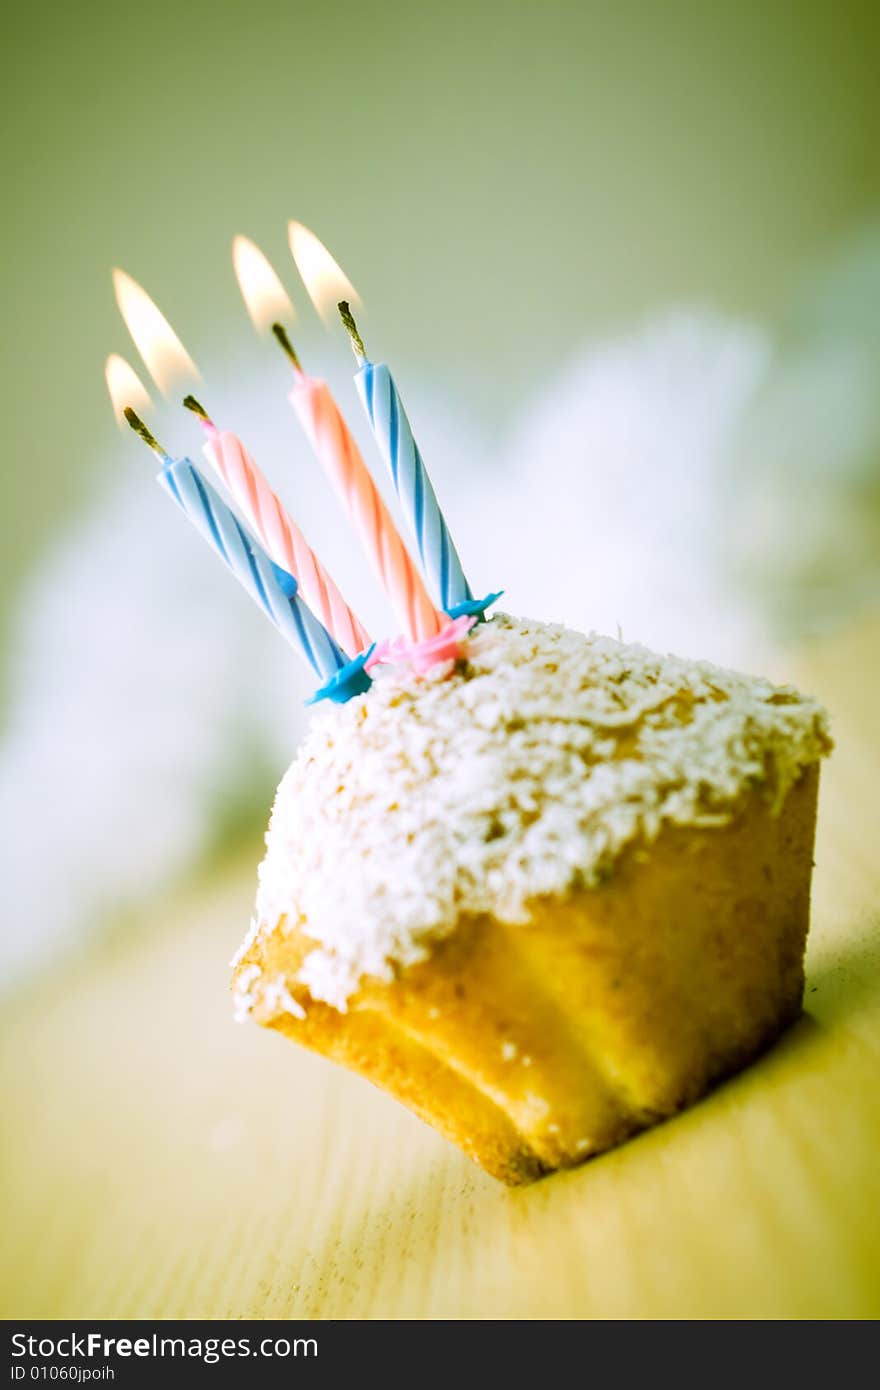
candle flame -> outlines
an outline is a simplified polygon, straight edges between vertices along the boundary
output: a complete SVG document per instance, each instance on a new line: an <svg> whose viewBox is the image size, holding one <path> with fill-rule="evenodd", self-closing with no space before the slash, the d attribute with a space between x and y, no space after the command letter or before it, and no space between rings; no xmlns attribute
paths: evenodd
<svg viewBox="0 0 880 1390"><path fill-rule="evenodd" d="M274 321L290 321L296 317L293 305L278 275L262 251L247 237L238 234L233 240L233 261L235 273L248 313L258 332L267 332Z"/></svg>
<svg viewBox="0 0 880 1390"><path fill-rule="evenodd" d="M105 366L105 378L117 424L121 427L126 424L124 413L125 407L130 407L141 414L152 407L150 396L137 374L127 361L118 354L109 354Z"/></svg>
<svg viewBox="0 0 880 1390"><path fill-rule="evenodd" d="M198 369L167 321L142 287L122 270L114 268L113 281L118 307L134 342L156 386L166 397L177 393L182 385L201 379Z"/></svg>
<svg viewBox="0 0 880 1390"><path fill-rule="evenodd" d="M356 291L335 260L320 240L308 229L300 223L292 220L289 224L289 238L291 252L307 291L318 312L325 321L335 318L337 301L345 300L357 307L362 307L362 302Z"/></svg>

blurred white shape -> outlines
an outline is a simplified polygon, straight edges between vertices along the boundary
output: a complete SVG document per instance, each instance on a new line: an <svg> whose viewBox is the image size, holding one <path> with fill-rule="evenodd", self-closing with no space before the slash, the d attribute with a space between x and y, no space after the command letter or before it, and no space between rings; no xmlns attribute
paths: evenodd
<svg viewBox="0 0 880 1390"><path fill-rule="evenodd" d="M213 833L224 804L258 768L284 763L299 731L303 698L310 692L306 673L206 546L140 469L123 470L90 513L73 526L33 579L22 603L12 661L11 716L0 759L0 819L3 825L3 897L13 907L2 943L6 977L46 957L77 935L98 927L107 913L132 904L193 861Z"/></svg>
<svg viewBox="0 0 880 1390"><path fill-rule="evenodd" d="M722 479L727 467L730 441L765 374L771 350L764 333L707 313L676 312L583 352L530 407L506 454L503 475L495 474L493 492L472 509L475 543L479 517L495 556L492 580L507 587L504 603L513 610L613 634L620 628L627 639L724 662L743 659L760 649L761 616L743 602L723 573Z"/></svg>

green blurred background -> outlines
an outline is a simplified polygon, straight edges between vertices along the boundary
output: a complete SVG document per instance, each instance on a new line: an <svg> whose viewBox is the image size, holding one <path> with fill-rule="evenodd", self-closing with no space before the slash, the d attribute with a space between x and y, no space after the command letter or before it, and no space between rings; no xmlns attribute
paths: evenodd
<svg viewBox="0 0 880 1390"><path fill-rule="evenodd" d="M198 361L223 335L248 343L249 330L230 270L232 233L247 232L273 257L304 307L286 249L285 224L292 215L312 226L334 251L360 290L391 361L448 383L490 427L504 422L521 396L582 338L673 300L696 300L772 320L801 274L880 204L878 9L870 3L592 3L588 1L415 3L153 3L20 6L6 16L3 260L7 310L2 342L6 454L2 549L3 611L32 554L89 488L115 437L101 371L108 350L134 355L113 303L109 268L120 263L150 290Z"/></svg>

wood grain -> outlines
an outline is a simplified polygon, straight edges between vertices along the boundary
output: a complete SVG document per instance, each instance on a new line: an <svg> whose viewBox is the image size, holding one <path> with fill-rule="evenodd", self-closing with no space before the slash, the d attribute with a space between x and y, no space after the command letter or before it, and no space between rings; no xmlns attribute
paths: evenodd
<svg viewBox="0 0 880 1390"><path fill-rule="evenodd" d="M792 679L828 703L838 747L823 773L805 1016L766 1057L686 1114L583 1167L522 1190L504 1190L381 1092L269 1033L231 1023L226 965L250 915L254 878L252 857L149 912L147 921L37 983L8 1007L0 1036L0 1074L6 1098L1 1177L6 1241L1 1310L5 1317L393 1317L870 1317L880 1315L880 943L880 720L880 617L779 661L773 675Z"/></svg>

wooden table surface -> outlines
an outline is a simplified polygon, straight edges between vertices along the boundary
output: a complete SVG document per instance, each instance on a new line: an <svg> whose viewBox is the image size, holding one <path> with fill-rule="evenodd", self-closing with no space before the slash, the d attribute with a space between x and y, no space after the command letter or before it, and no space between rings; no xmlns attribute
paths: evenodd
<svg viewBox="0 0 880 1390"><path fill-rule="evenodd" d="M231 1023L226 964L249 918L254 886L253 857L194 887L17 997L6 1011L0 1043L5 1112L2 1164L5 1245L3 1317L538 1317L867 1317L880 1315L880 750L880 617L782 660L776 671L826 700L839 746L823 773L805 1016L767 1056L687 1113L596 1161L523 1190L504 1190L383 1094L267 1031Z"/></svg>

